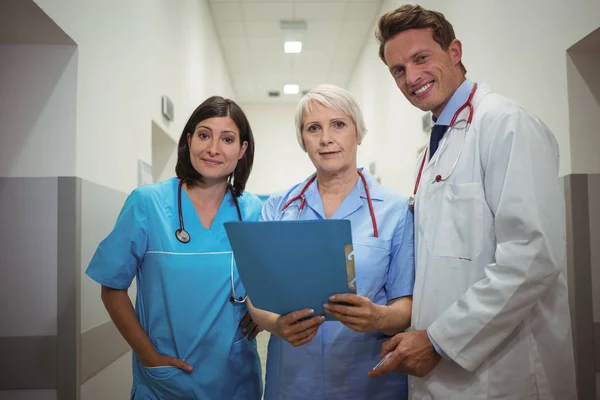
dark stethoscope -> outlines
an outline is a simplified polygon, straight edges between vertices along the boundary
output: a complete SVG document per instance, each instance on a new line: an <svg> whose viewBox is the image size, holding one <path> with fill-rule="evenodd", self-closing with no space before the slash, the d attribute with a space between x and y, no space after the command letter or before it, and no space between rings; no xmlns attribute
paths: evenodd
<svg viewBox="0 0 600 400"><path fill-rule="evenodd" d="M436 174L438 162L449 141L451 131L453 130L458 117L464 109L469 108L469 112L466 127L466 132L468 132L472 122L474 111L472 100L477 89L477 83L475 83L466 102L456 111L449 125L449 129L446 135L446 139L442 145L438 152L438 156L434 164L432 176L435 178L430 183L444 182L452 175L457 165L464 148L464 141L462 144L457 158L454 163L450 172L443 178L441 174ZM427 157L427 148L424 152L423 157L415 184L413 194L408 200L409 209L414 213L415 199Z"/></svg>
<svg viewBox="0 0 600 400"><path fill-rule="evenodd" d="M316 179L316 175L313 175L308 181L302 189L299 194L290 199L285 203L280 212L279 219L281 220L285 212L291 204L299 200L300 200L300 204L298 207L298 212L296 217L297 221L300 217L304 208L306 201L305 193L308 188ZM368 185L364 176L359 169L357 171L363 183L365 190L366 194L374 232L374 237L378 238L378 232L377 223L375 215Z"/></svg>
<svg viewBox="0 0 600 400"><path fill-rule="evenodd" d="M176 239L185 245L190 242L191 238L190 234L185 230L183 216L181 200L183 181L180 179L178 187L178 212L180 227L175 232ZM232 252L230 268L231 290L232 295L229 300L235 304L241 304L246 301L246 297L236 297L234 278L233 275L234 257ZM230 192L235 205L239 221L243 221L242 216L238 201L233 192L233 187L228 184L228 189ZM225 252L221 254L227 254L231 252Z"/></svg>

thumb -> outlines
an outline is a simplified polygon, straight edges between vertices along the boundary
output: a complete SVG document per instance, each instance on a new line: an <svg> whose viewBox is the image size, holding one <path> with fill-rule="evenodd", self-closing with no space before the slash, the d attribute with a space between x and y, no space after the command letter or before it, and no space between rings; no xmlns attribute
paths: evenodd
<svg viewBox="0 0 600 400"><path fill-rule="evenodd" d="M185 371L190 372L193 370L193 367L184 361L180 359L170 357L169 360L169 365L173 366Z"/></svg>

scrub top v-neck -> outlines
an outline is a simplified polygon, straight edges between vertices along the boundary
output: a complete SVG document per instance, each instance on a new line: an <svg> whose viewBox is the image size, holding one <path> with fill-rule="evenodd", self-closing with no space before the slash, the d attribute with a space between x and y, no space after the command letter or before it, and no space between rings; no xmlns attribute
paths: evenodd
<svg viewBox="0 0 600 400"><path fill-rule="evenodd" d="M105 286L117 289L127 289L135 276L137 285L136 313L144 330L159 353L184 360L195 368L190 374L171 366L149 368L142 365L133 353L133 384L131 397L145 399L260 399L262 392L261 368L255 341L248 341L237 326L247 310L246 304L235 304L229 301L231 294L231 279L230 270L233 256L223 223L239 219L231 193L227 192L210 227L203 226L192 202L186 193L182 191L182 214L191 239L187 245L178 241L174 233L179 226L177 199L178 180L174 178L159 183L138 188L128 197L113 230L105 240L101 242L86 272L93 279ZM245 193L237 199L244 221L258 221L261 211L261 202L257 196ZM234 282L237 296L244 296L245 292L234 265Z"/></svg>

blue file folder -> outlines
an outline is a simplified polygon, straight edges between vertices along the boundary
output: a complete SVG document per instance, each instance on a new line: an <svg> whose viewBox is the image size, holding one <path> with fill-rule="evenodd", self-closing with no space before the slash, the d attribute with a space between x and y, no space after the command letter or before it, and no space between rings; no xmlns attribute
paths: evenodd
<svg viewBox="0 0 600 400"><path fill-rule="evenodd" d="M315 315L325 315L328 320L334 319L324 312L323 305L331 295L339 293L356 293L356 285L350 220L316 220L312 221L229 222L224 224L233 251L239 274L248 296L255 307L283 315L302 309L311 308L315 310Z"/></svg>

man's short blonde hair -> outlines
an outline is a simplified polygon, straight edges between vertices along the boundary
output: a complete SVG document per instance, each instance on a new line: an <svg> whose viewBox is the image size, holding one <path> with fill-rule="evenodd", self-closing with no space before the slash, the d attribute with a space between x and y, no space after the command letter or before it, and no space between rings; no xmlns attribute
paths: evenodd
<svg viewBox="0 0 600 400"><path fill-rule="evenodd" d="M305 112L310 112L311 108L320 105L330 109L345 112L351 119L356 127L359 144L367 133L362 112L358 104L352 95L345 90L337 86L328 84L323 84L314 88L302 97L297 107L295 121L297 140L303 150L306 151L302 136L302 131L304 123L303 116Z"/></svg>

